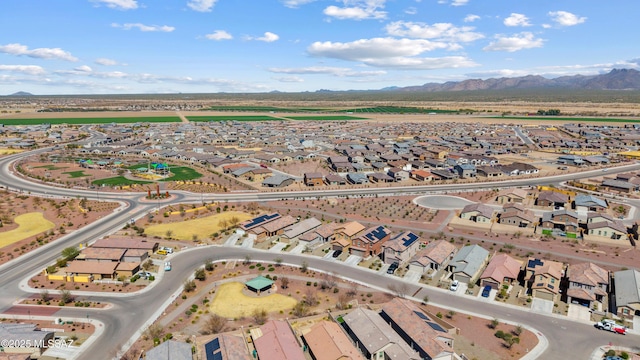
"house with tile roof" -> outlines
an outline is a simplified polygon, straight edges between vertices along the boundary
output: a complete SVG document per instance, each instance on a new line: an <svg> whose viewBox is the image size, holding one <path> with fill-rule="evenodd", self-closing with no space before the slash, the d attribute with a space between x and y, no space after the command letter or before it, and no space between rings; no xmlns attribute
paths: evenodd
<svg viewBox="0 0 640 360"><path fill-rule="evenodd" d="M490 286L494 289L499 290L502 285L512 283L518 279L518 276L521 270L522 262L506 254L502 253L492 258L483 272L480 276L480 287Z"/></svg>
<svg viewBox="0 0 640 360"><path fill-rule="evenodd" d="M192 360L193 358L192 349L191 351L192 345L187 343L173 340L168 340L151 349L146 351L146 355L145 359L150 360Z"/></svg>
<svg viewBox="0 0 640 360"><path fill-rule="evenodd" d="M409 261L418 252L421 243L420 238L418 235L410 231L406 231L395 236L382 245L383 250L382 253L384 263L389 264L396 262L401 265L402 265Z"/></svg>
<svg viewBox="0 0 640 360"><path fill-rule="evenodd" d="M487 205L480 203L474 203L465 206L461 211L460 218L468 220L479 223L490 223L493 217L494 209Z"/></svg>
<svg viewBox="0 0 640 360"><path fill-rule="evenodd" d="M539 193L535 203L537 206L558 208L560 207L564 207L570 198L565 194L559 192L553 191L543 191Z"/></svg>
<svg viewBox="0 0 640 360"><path fill-rule="evenodd" d="M333 250L338 250L345 251L351 247L353 239L362 231L365 229L365 226L361 224L356 221L352 221L341 225L334 230L333 240L331 242Z"/></svg>
<svg viewBox="0 0 640 360"><path fill-rule="evenodd" d="M571 265L567 268L568 288L566 292L568 303L577 303L592 309L596 302L601 304L607 306L606 298L609 292L610 276L609 271L589 262Z"/></svg>
<svg viewBox="0 0 640 360"><path fill-rule="evenodd" d="M374 226L362 232L353 240L349 250L350 254L363 257L380 255L382 251L382 247L390 238L391 233L390 230L383 226Z"/></svg>
<svg viewBox="0 0 640 360"><path fill-rule="evenodd" d="M437 271L448 264L455 254L457 249L454 245L447 241L443 240L436 240L428 244L409 260L409 269L423 273L430 269Z"/></svg>
<svg viewBox="0 0 640 360"><path fill-rule="evenodd" d="M309 350L311 358L317 360L365 360L364 356L360 352L352 343L349 338L337 323L329 321L320 321L311 327L310 331L306 333L302 336L302 340Z"/></svg>
<svg viewBox="0 0 640 360"><path fill-rule="evenodd" d="M557 301L560 293L560 284L565 272L564 264L559 262L548 260L543 260L535 258L529 258L523 265L523 271L525 271L524 279L530 292L533 297L539 298L551 301Z"/></svg>
<svg viewBox="0 0 640 360"><path fill-rule="evenodd" d="M288 322L281 320L270 320L259 328L251 329L250 332L253 343L259 359L299 360L307 360L296 337Z"/></svg>
<svg viewBox="0 0 640 360"><path fill-rule="evenodd" d="M622 222L618 220L612 221L603 221L595 223L587 223L587 235L585 235L585 239L592 239L603 238L617 240L623 239L627 239L627 230L626 226Z"/></svg>
<svg viewBox="0 0 640 360"><path fill-rule="evenodd" d="M242 336L237 336L229 334L219 334L208 342L204 344L204 360L218 360L222 359L227 360L250 360L252 359L248 352L246 344Z"/></svg>
<svg viewBox="0 0 640 360"><path fill-rule="evenodd" d="M302 235L313 230L318 227L322 224L318 219L312 217L289 226L285 228L280 241L286 242L297 239Z"/></svg>
<svg viewBox="0 0 640 360"><path fill-rule="evenodd" d="M377 312L360 307L341 317L344 321L343 326L347 334L355 342L355 346L364 354L366 359L392 359L415 360L422 360L422 357L405 342Z"/></svg>
<svg viewBox="0 0 640 360"><path fill-rule="evenodd" d="M453 347L454 337L438 324L432 320L417 306L412 302L406 299L394 298L393 300L385 304L381 310L380 315L405 342L424 359L451 360L455 359Z"/></svg>
<svg viewBox="0 0 640 360"><path fill-rule="evenodd" d="M586 213L590 211L595 212L604 212L608 208L608 204L606 200L589 194L580 194L575 196L574 203L574 207L577 212L582 212Z"/></svg>

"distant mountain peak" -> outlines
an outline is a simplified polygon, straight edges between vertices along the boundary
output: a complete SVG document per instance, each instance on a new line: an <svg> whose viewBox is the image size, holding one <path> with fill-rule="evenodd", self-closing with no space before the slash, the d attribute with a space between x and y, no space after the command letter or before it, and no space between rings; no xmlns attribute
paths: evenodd
<svg viewBox="0 0 640 360"><path fill-rule="evenodd" d="M613 69L609 73L589 76L582 75L566 76L550 79L537 75L528 75L520 77L514 77L490 78L485 80L479 79L472 79L456 82L451 81L443 83L429 83L419 86L399 87L394 91L418 92L472 91L477 90L534 89L554 88L557 89L579 89L602 90L640 90L640 71L633 69Z"/></svg>
<svg viewBox="0 0 640 360"><path fill-rule="evenodd" d="M15 93L14 93L8 96L32 96L34 95L28 92L20 91Z"/></svg>

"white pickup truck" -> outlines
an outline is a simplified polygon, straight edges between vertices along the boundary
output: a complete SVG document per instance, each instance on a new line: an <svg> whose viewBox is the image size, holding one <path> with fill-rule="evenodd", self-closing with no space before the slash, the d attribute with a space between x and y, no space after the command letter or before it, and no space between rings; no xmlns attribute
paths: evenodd
<svg viewBox="0 0 640 360"><path fill-rule="evenodd" d="M613 320L606 319L596 323L593 325L600 330L605 330L613 332L618 334L625 335L626 335L627 328L621 325L616 324Z"/></svg>

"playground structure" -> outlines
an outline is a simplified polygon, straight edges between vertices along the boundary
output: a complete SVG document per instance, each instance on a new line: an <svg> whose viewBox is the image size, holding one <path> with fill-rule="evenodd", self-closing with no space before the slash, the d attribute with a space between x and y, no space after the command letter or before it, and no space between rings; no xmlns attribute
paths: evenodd
<svg viewBox="0 0 640 360"><path fill-rule="evenodd" d="M169 165L166 163L153 162L149 162L148 167L140 167L134 170L132 173L136 177L154 181L155 180L164 179L169 177L173 174L171 174Z"/></svg>

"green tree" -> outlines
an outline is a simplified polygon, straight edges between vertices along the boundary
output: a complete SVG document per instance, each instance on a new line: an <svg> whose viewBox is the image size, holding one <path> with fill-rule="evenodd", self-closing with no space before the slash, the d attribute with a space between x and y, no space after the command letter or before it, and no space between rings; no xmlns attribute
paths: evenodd
<svg viewBox="0 0 640 360"><path fill-rule="evenodd" d="M194 274L195 279L199 280L200 281L204 281L206 278L206 273L204 268L200 268L195 271L195 276Z"/></svg>
<svg viewBox="0 0 640 360"><path fill-rule="evenodd" d="M68 247L64 249L63 249L61 254L64 259L68 261L70 261L76 258L79 254L80 253L78 249L74 247Z"/></svg>

